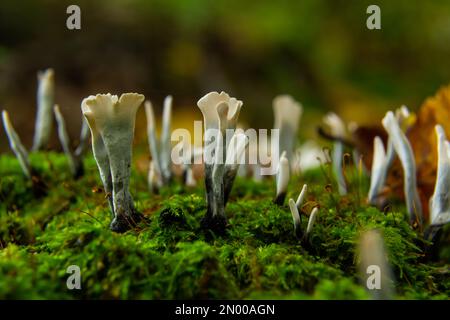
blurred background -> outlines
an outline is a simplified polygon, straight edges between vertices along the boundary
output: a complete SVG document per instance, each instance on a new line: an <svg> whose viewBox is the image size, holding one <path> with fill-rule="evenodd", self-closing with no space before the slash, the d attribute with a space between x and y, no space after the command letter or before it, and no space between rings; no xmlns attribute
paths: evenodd
<svg viewBox="0 0 450 320"><path fill-rule="evenodd" d="M78 137L81 120L80 101L90 94L111 92L117 94L130 91L142 93L154 103L156 113L161 114L163 98L170 93L174 98L174 127L193 128L192 120L202 118L195 102L209 91L225 91L245 102L240 117L245 124L254 128L271 128L273 123L272 100L278 94L289 93L301 102L305 109L300 132L301 138L315 137L314 129L326 111L334 110L346 120L354 120L364 124L379 122L385 111L406 103L413 110L417 109L425 98L434 94L439 87L450 82L450 0L394 0L334 0L256 1L228 0L201 1L175 0L109 0L105 1L23 0L0 0L0 108L9 110L14 125L27 146L31 145L36 107L37 70L54 67L56 78L56 100L66 117L72 138ZM366 9L371 3L381 6L382 30L367 30L366 25ZM66 7L76 3L81 9L81 30L67 30L66 25ZM145 139L145 117L142 109L138 121L137 139ZM0 149L7 150L7 140L2 128L0 135ZM56 133L52 145L59 149Z"/></svg>

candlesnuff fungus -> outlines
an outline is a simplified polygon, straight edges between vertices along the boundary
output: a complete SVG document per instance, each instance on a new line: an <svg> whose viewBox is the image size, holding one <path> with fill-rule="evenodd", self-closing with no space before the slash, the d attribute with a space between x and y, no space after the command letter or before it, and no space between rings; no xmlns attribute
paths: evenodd
<svg viewBox="0 0 450 320"><path fill-rule="evenodd" d="M7 111L3 110L2 115L3 125L5 129L9 142L11 148L15 155L18 160L22 170L26 177L30 179L32 178L32 169L30 165L29 160L28 153L26 149L23 145L10 120L9 115Z"/></svg>
<svg viewBox="0 0 450 320"><path fill-rule="evenodd" d="M107 93L88 97L83 100L81 106L83 114L87 120L91 131L93 152L106 193L109 198L110 204L114 217L110 226L111 230L118 232L123 232L129 229L138 222L141 216L136 210L129 189L133 139L134 135L136 112L144 100L144 96L136 93L124 93L120 97Z"/></svg>
<svg viewBox="0 0 450 320"><path fill-rule="evenodd" d="M35 123L35 130L32 150L42 150L47 147L51 134L53 126L53 117L52 110L54 103L54 73L53 69L47 69L44 71L38 72L37 106L37 113Z"/></svg>
<svg viewBox="0 0 450 320"><path fill-rule="evenodd" d="M444 129L441 125L436 125L435 128L437 139L438 157L437 170L437 174L434 192L429 202L430 210L430 224L429 235L432 239L435 233L445 224L450 222L450 145L446 137Z"/></svg>
<svg viewBox="0 0 450 320"><path fill-rule="evenodd" d="M294 233L297 238L302 240L303 241L307 240L311 232L317 216L318 211L318 207L314 207L311 212L308 221L307 227L305 233L301 230L301 217L299 209L297 205L293 199L289 199L289 207L292 215L294 227Z"/></svg>
<svg viewBox="0 0 450 320"><path fill-rule="evenodd" d="M236 99L223 92L212 92L207 94L198 101L197 104L203 115L204 121L205 138L204 157L205 184L207 203L207 211L202 223L204 227L215 229L217 231L222 231L226 224L226 219L224 210L240 161L229 163L224 163L231 158L239 160L248 143L248 138L243 134L235 135L236 127L238 118L242 105L242 101ZM233 134L233 138L228 140L223 136Z"/></svg>
<svg viewBox="0 0 450 320"><path fill-rule="evenodd" d="M305 235L306 240L307 239L311 233L312 229L316 219L318 212L318 207L314 207L311 212L308 221L308 223Z"/></svg>
<svg viewBox="0 0 450 320"><path fill-rule="evenodd" d="M171 122L172 96L167 96L164 101L162 124L162 130L159 142L159 145L156 136L156 132L155 119L153 107L150 101L145 101L145 108L147 120L147 130L150 152L152 157L153 167L153 176L154 182L152 182L153 188L159 188L163 185L167 185L170 181L172 177L171 160L171 142L170 138Z"/></svg>
<svg viewBox="0 0 450 320"><path fill-rule="evenodd" d="M380 195L384 186L388 171L396 155L394 148L392 139L389 136L387 143L387 150L385 151L382 140L377 136L374 140L374 150L373 155L371 183L368 198L368 203L374 205L381 206L384 200L379 198ZM411 125L414 116L411 114L406 106L402 106L395 111L395 117L400 127L405 134Z"/></svg>
<svg viewBox="0 0 450 320"><path fill-rule="evenodd" d="M360 239L357 252L359 263L360 276L361 280L374 299L380 300L384 300L392 298L392 272L387 260L387 254L384 245L383 239L380 233L376 230L370 230L363 233Z"/></svg>
<svg viewBox="0 0 450 320"><path fill-rule="evenodd" d="M274 128L280 130L279 137L280 137L279 148L280 153L286 150L286 157L291 162L299 124L303 110L302 105L296 101L289 95L279 95L273 99L274 124Z"/></svg>
<svg viewBox="0 0 450 320"><path fill-rule="evenodd" d="M392 141L395 152L399 156L402 166L404 174L404 190L407 208L410 218L411 223L416 222L421 226L423 221L422 212L422 208L416 185L416 167L412 148L407 138L401 129L392 111L389 111L383 119L382 123L389 135L389 137Z"/></svg>
<svg viewBox="0 0 450 320"><path fill-rule="evenodd" d="M332 154L333 170L337 181L339 193L341 195L347 195L347 188L345 178L343 172L342 166L343 158L343 150L344 146L342 141L336 139L333 146L333 156ZM342 120L339 116L334 113L330 112L324 117L324 121L330 128L333 136L337 138L345 138L346 132L345 126Z"/></svg>
<svg viewBox="0 0 450 320"><path fill-rule="evenodd" d="M302 238L303 234L301 228L301 218L298 207L293 199L289 199L289 207L292 215L294 227L294 233L297 238Z"/></svg>
<svg viewBox="0 0 450 320"><path fill-rule="evenodd" d="M307 190L307 186L308 185L304 184L300 193L297 199L296 204L297 208L300 210L301 207L305 198Z"/></svg>
<svg viewBox="0 0 450 320"><path fill-rule="evenodd" d="M374 147L372 165L371 174L370 187L368 197L368 203L374 205L380 204L378 200L379 195L384 185L387 173L386 167L387 165L387 158L384 147L383 143L380 137L376 136L374 139Z"/></svg>
<svg viewBox="0 0 450 320"><path fill-rule="evenodd" d="M35 196L39 197L47 193L47 186L41 179L40 175L33 168L30 163L28 153L26 149L23 145L10 120L9 115L7 111L3 110L2 115L3 124L9 141L10 146L15 155L19 162L21 168L25 176L31 181L32 185L32 189L35 195Z"/></svg>
<svg viewBox="0 0 450 320"><path fill-rule="evenodd" d="M278 205L283 205L286 196L287 190L288 185L290 177L290 173L289 162L286 156L286 152L283 152L279 160L278 168L276 178L276 196L273 202Z"/></svg>
<svg viewBox="0 0 450 320"><path fill-rule="evenodd" d="M58 132L58 136L62 146L64 152L68 160L70 169L73 177L78 178L82 176L84 172L83 161L83 156L86 143L88 130L86 130L87 126L86 122L83 120L79 146L75 151L73 151L70 144L70 139L66 127L65 121L63 116L58 105L54 105L54 112L57 124Z"/></svg>

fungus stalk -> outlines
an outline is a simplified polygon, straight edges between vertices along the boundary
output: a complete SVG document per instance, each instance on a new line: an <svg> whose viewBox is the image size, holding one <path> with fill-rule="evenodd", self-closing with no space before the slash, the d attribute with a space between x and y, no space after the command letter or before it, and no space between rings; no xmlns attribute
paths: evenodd
<svg viewBox="0 0 450 320"><path fill-rule="evenodd" d="M91 130L93 151L104 187L110 201L110 205L114 216L110 226L111 230L118 232L123 232L129 229L137 223L141 216L135 209L132 197L129 191L129 187L132 153L132 146L134 134L136 112L144 100L144 95L133 93L125 93L119 97L109 94L100 94L86 98L82 102L82 110Z"/></svg>
<svg viewBox="0 0 450 320"><path fill-rule="evenodd" d="M347 188L342 166L343 164L343 151L344 147L343 142L339 140L334 141L333 150L332 160L333 166L333 170L337 180L339 195L347 195ZM329 113L325 116L324 121L331 129L332 135L337 138L344 138L346 134L345 126L341 118L334 113Z"/></svg>
<svg viewBox="0 0 450 320"><path fill-rule="evenodd" d="M374 299L381 300L391 299L393 294L392 283L392 272L387 259L387 253L384 246L383 236L376 230L369 230L362 234L359 242L358 251L359 267L361 280L368 289Z"/></svg>
<svg viewBox="0 0 450 320"><path fill-rule="evenodd" d="M372 165L371 174L370 187L368 197L368 203L372 205L380 204L379 201L379 195L384 185L387 173L388 158L385 152L384 146L381 138L377 136L374 139L374 147Z"/></svg>
<svg viewBox="0 0 450 320"><path fill-rule="evenodd" d="M32 150L36 151L43 150L47 147L51 134L53 126L53 117L52 110L54 103L54 73L53 69L48 69L38 73L37 105L37 112L35 124L35 130Z"/></svg>
<svg viewBox="0 0 450 320"><path fill-rule="evenodd" d="M407 208L410 218L411 223L416 222L420 225L422 225L422 208L416 185L416 167L412 148L406 136L400 127L393 113L390 110L383 119L382 123L392 141L394 149L401 161L404 174L404 190Z"/></svg>
<svg viewBox="0 0 450 320"><path fill-rule="evenodd" d="M450 222L450 145L446 137L444 129L441 125L436 125L435 128L437 139L438 157L437 170L437 174L434 192L429 202L430 212L430 220L429 237L432 238L442 226Z"/></svg>
<svg viewBox="0 0 450 320"><path fill-rule="evenodd" d="M286 151L286 157L291 162L296 140L299 123L303 112L302 105L296 101L289 95L279 95L273 100L274 124L274 128L280 131L279 135L280 139L279 144L279 153Z"/></svg>
<svg viewBox="0 0 450 320"><path fill-rule="evenodd" d="M82 131L80 138L80 142L79 146L77 150L73 151L70 145L70 139L66 127L65 121L63 116L58 105L54 105L54 112L57 124L58 134L59 139L61 143L63 150L68 160L71 173L74 178L78 178L82 176L84 172L83 161L84 148L86 143L87 138L85 121L83 121Z"/></svg>
<svg viewBox="0 0 450 320"><path fill-rule="evenodd" d="M159 142L159 144L156 135L156 128L153 107L150 101L145 101L145 107L147 122L147 132L150 152L152 157L153 166L152 181L148 181L156 190L170 182L172 177L171 160L171 143L170 138L171 122L172 96L167 96L164 101L162 124L162 130Z"/></svg>
<svg viewBox="0 0 450 320"><path fill-rule="evenodd" d="M238 159L243 155L248 143L248 138L243 134L236 134L236 127L239 114L242 106L242 102L224 92L219 93L215 92L211 92L200 99L197 104L203 115L204 120L205 140L204 154L205 176L205 183L207 203L207 212L202 222L203 226L221 232L226 224L226 219L224 209L236 175L239 165L239 161L235 162L234 160ZM233 134L232 139L225 139L225 135Z"/></svg>
<svg viewBox="0 0 450 320"><path fill-rule="evenodd" d="M274 203L278 205L283 205L286 196L287 190L288 185L290 177L290 173L289 162L286 156L286 152L283 152L280 158L278 168L276 179L276 196L274 200Z"/></svg>
<svg viewBox="0 0 450 320"><path fill-rule="evenodd" d="M5 129L8 138L9 144L11 149L14 153L19 162L21 168L25 176L31 180L32 176L32 169L30 165L29 160L28 153L26 149L23 145L10 120L9 115L7 111L3 110L2 115L3 125Z"/></svg>

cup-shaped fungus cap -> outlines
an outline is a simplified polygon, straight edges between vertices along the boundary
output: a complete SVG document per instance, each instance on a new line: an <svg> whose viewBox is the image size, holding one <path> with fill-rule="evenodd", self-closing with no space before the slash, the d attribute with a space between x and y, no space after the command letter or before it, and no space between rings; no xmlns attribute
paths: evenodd
<svg viewBox="0 0 450 320"><path fill-rule="evenodd" d="M203 115L204 119L205 130L212 129L219 129L219 122L218 111L219 105L224 104L228 106L227 116L228 128L235 128L237 124L237 121L243 102L233 97L231 97L226 93L222 91L220 94L217 92L211 92L202 97L197 103Z"/></svg>
<svg viewBox="0 0 450 320"><path fill-rule="evenodd" d="M99 94L85 98L82 103L82 110L90 126L93 124L100 133L109 128L114 128L114 130L124 130L121 128L134 128L136 113L139 107L144 100L144 96L136 93L126 93L121 95L119 99L117 95L113 95L109 94Z"/></svg>

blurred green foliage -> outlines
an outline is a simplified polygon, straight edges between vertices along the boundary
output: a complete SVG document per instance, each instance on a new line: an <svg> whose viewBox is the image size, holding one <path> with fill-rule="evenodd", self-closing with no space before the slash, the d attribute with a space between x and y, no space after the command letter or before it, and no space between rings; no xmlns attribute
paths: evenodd
<svg viewBox="0 0 450 320"><path fill-rule="evenodd" d="M77 1L82 13L82 30L70 31L65 27L67 6L73 2L66 0L3 0L0 4L0 105L12 111L21 132L31 133L29 117L34 113L35 71L51 66L57 70L57 100L66 112L74 116L75 127L78 123L79 105L82 98L92 93L137 91L156 101L162 101L163 95L174 94L176 108L190 108L195 113L194 103L205 93L212 90L225 90L244 101L245 107L242 118L255 127L270 127L272 123L271 101L276 94L290 93L307 107L302 132L309 132L318 114L327 109L337 109L346 119L376 122L384 111L404 103L414 109L440 86L450 81L450 4L447 0L417 1L399 0L395 1L381 0L376 2L381 8L382 30L371 31L366 28L367 8L373 1L365 0L240 1L236 0L197 1L181 0L125 0Z"/></svg>

